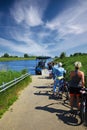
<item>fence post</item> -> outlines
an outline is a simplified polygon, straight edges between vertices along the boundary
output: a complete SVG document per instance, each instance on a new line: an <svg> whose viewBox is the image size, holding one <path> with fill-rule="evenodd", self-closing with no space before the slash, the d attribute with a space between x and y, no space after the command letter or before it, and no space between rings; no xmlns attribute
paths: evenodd
<svg viewBox="0 0 87 130"><path fill-rule="evenodd" d="M5 87L5 83L3 81L2 86L3 89Z"/></svg>
<svg viewBox="0 0 87 130"><path fill-rule="evenodd" d="M15 77L14 81L16 82L17 79Z"/></svg>
<svg viewBox="0 0 87 130"><path fill-rule="evenodd" d="M85 87L87 87L87 74L85 77Z"/></svg>

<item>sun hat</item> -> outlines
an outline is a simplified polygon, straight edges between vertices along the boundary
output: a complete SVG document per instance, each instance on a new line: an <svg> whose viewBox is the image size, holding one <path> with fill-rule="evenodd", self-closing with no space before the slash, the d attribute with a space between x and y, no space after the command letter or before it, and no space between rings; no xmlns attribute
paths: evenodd
<svg viewBox="0 0 87 130"><path fill-rule="evenodd" d="M59 67L62 67L62 63L60 61L58 64Z"/></svg>

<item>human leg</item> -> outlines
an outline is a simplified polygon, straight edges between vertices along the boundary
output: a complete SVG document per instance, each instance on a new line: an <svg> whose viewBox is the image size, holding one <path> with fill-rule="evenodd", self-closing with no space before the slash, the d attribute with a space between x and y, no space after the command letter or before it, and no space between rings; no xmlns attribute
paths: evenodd
<svg viewBox="0 0 87 130"><path fill-rule="evenodd" d="M55 79L54 81L53 92L55 95L56 93L56 88L58 83L58 79Z"/></svg>
<svg viewBox="0 0 87 130"><path fill-rule="evenodd" d="M70 87L70 92L69 90L70 94L70 105L71 109L73 109L75 96L75 88L74 87Z"/></svg>
<svg viewBox="0 0 87 130"><path fill-rule="evenodd" d="M80 110L81 104L81 96L80 98L81 94L80 92L81 88L80 87L78 88L76 88L76 96L77 106L78 110Z"/></svg>
<svg viewBox="0 0 87 130"><path fill-rule="evenodd" d="M76 97L77 103L77 107L79 111L80 109L81 103L80 98L80 94L77 94Z"/></svg>
<svg viewBox="0 0 87 130"><path fill-rule="evenodd" d="M60 96L57 96L61 99L62 99L63 87L63 80L58 80L58 95Z"/></svg>
<svg viewBox="0 0 87 130"><path fill-rule="evenodd" d="M73 109L74 101L74 96L75 98L74 94L70 94L70 105L71 109Z"/></svg>

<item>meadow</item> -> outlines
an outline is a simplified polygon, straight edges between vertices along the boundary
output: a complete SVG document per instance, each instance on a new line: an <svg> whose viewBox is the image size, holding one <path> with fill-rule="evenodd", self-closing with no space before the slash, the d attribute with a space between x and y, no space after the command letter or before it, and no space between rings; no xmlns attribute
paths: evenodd
<svg viewBox="0 0 87 130"><path fill-rule="evenodd" d="M66 79L69 80L69 77L70 71L74 70L74 64L76 61L80 61L82 64L81 70L84 72L85 76L85 83L86 81L85 86L87 86L87 55L77 55L75 56L66 57L60 58L55 58L54 60L56 63L61 62L63 63L63 67L65 68L67 72L66 75Z"/></svg>
<svg viewBox="0 0 87 130"><path fill-rule="evenodd" d="M4 57L0 57L0 61L2 62L3 61L8 61L21 60L32 60L36 58L34 57L25 58L23 57L6 57L8 58Z"/></svg>

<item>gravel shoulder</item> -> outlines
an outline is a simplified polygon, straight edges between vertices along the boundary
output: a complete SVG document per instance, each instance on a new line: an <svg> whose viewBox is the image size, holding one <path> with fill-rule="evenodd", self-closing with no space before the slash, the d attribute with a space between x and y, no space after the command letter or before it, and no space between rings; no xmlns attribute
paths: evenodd
<svg viewBox="0 0 87 130"><path fill-rule="evenodd" d="M0 130L60 130L74 130L86 130L87 128L86 128L81 124L80 126L79 124L80 120L78 116L76 115L71 114L69 111L69 105L67 101L65 104L63 100L59 100L49 99L49 96L52 92L52 86L53 80L48 78L48 72L46 71L44 71L42 76L32 76L32 83L30 84L23 90L19 96L19 98L9 109L3 116L0 120Z"/></svg>

